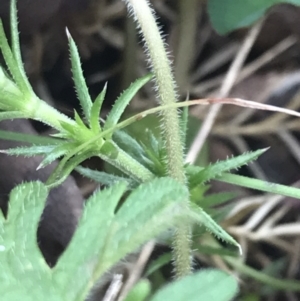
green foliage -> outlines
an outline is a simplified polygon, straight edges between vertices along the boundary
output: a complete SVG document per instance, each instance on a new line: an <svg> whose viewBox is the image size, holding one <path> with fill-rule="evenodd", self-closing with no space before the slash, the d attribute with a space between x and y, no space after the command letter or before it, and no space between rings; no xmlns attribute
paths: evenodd
<svg viewBox="0 0 300 301"><path fill-rule="evenodd" d="M25 142L31 144L3 151L10 155L34 156L43 155L44 159L38 168L43 168L58 158L62 158L45 185L39 182L24 184L15 188L11 194L7 219L0 210L0 281L1 301L29 300L84 300L91 289L101 276L128 254L134 252L144 243L153 238L164 238L164 242L170 241L174 228L193 228L196 234L209 237L211 244L192 243L201 253L232 256L236 253L217 245L218 239L240 249L239 244L218 224L230 208L226 203L234 195L227 193L208 195L208 181L216 180L256 189L300 198L300 190L231 174L230 172L256 159L264 150L259 150L205 166L195 166L187 165L180 171L182 179L187 178L188 186L165 176L171 172L168 164L170 150L162 137L153 133L153 124L151 129L140 127L142 138L124 131L125 127L151 113L162 111L165 117L161 124L168 124L168 134L178 128L174 134L181 137L181 146L185 145L187 135L188 109L184 108L180 121L180 129L176 126L177 121L167 112L176 108L175 104L169 104L162 108L146 111L120 122L121 117L130 101L141 88L153 78L152 73L137 80L121 94L102 126L99 121L100 112L106 94L107 84L93 102L89 94L76 44L67 31L73 76L76 92L83 111L83 118L75 111L73 120L55 110L35 95L26 77L21 57L17 28L16 3L12 0L11 11L11 48L8 43L0 21L0 48L7 66L7 72L0 66L0 120L16 118L29 118L41 121L56 129L55 138L0 132L1 138ZM84 176L107 186L107 188L97 192L87 201L82 218L71 242L53 269L49 269L39 251L36 240L36 233L39 219L44 208L48 188L58 186L75 169ZM126 300L143 300L148 297L151 301L168 300L208 300L225 301L233 298L237 290L237 283L233 278L222 272L214 270L204 270L166 286L150 298L150 283L142 280L132 289ZM281 1L246 1L239 2L227 0L210 0L208 8L212 20L218 31L224 32L242 26L249 25L272 5ZM98 156L121 172L117 175L78 167L79 163L93 156ZM177 240L178 255L189 259L189 235L185 235L184 239ZM165 255L148 268L147 276L171 260L170 254ZM242 267L245 272L266 282L270 280L262 277ZM180 155L176 164L179 170L184 157ZM156 61L156 73L161 72ZM284 2L300 4L293 0ZM285 287L280 281L277 287ZM213 236L204 234L209 231ZM156 54L155 60L161 56ZM161 77L160 84L164 84ZM180 247L185 244L187 248Z"/></svg>
<svg viewBox="0 0 300 301"><path fill-rule="evenodd" d="M225 34L229 32L238 28L245 27L249 26L262 17L266 13L268 9L277 4L283 3L287 3L296 5L300 5L300 0L244 0L240 1L236 0L208 0L208 12L213 26L217 32L221 34Z"/></svg>
<svg viewBox="0 0 300 301"><path fill-rule="evenodd" d="M100 110L106 93L106 86L96 99L92 103L84 77L79 55L76 45L67 29L73 77L78 98L82 108L85 120L83 121L77 112L74 113L74 120L70 119L50 106L35 95L26 77L21 57L17 28L16 1L11 2L11 20L12 48L8 44L2 24L0 22L0 48L6 62L10 76L0 68L0 90L1 94L0 105L0 120L15 118L30 118L44 122L58 130L54 136L62 139L57 146L57 140L53 140L46 143L44 151L34 146L24 147L14 150L5 150L9 154L32 156L37 155L44 155L45 157L39 168L44 167L62 156L62 161L48 181L48 185L52 187L61 183L74 168L84 160L91 156L99 156L106 159L129 175L136 174L136 170L140 170L148 179L152 175L146 168L136 162L123 152L122 156L125 163L120 162L119 155L119 148L111 139L117 124L127 105L141 87L151 79L153 75L147 75L133 83L118 99L114 107L108 116L102 130L99 121Z"/></svg>
<svg viewBox="0 0 300 301"><path fill-rule="evenodd" d="M77 94L79 100L86 120L90 120L90 117L92 105L92 101L90 97L81 66L81 63L79 53L76 45L67 28L66 31L69 43L70 55L72 68L72 72L75 85L75 87Z"/></svg>
<svg viewBox="0 0 300 301"><path fill-rule="evenodd" d="M104 100L106 93L107 89L107 85L106 83L103 89L99 94L92 105L91 110L90 123L90 127L94 133L96 133L100 132L101 129L99 121L100 112L102 107L102 104Z"/></svg>
<svg viewBox="0 0 300 301"><path fill-rule="evenodd" d="M243 187L249 188L260 191L286 196L298 199L300 199L300 190L297 188L269 182L257 179L255 179L243 176L226 173L225 173L221 176L216 178L216 180L223 182L232 184L237 185Z"/></svg>
<svg viewBox="0 0 300 301"><path fill-rule="evenodd" d="M238 248L240 253L242 253L241 247L240 246L236 240L234 239L213 220L210 215L205 212L202 208L198 207L192 205L195 215L195 219L200 225L205 227L207 231L211 233L219 239L223 241L233 245Z"/></svg>
<svg viewBox="0 0 300 301"><path fill-rule="evenodd" d="M194 188L198 185L206 182L216 178L220 176L224 173L233 169L237 169L242 166L258 158L262 154L267 150L262 148L262 150L258 150L254 152L250 152L234 157L230 158L226 160L220 161L210 165L204 168L198 168L199 171L195 172L197 168L196 169L192 167L191 168L187 167L187 172L190 173L189 179L189 183L190 189Z"/></svg>
<svg viewBox="0 0 300 301"><path fill-rule="evenodd" d="M150 293L151 291L151 286L148 280L141 280L136 284L128 294L125 299L125 301L141 301L145 300Z"/></svg>
<svg viewBox="0 0 300 301"><path fill-rule="evenodd" d="M128 186L129 189L135 188L138 184L137 182L129 178L127 178L119 176L104 172L100 171L91 170L91 169L78 166L76 169L77 173L78 172L83 176L90 179L103 185L110 186L111 186L119 182L126 182Z"/></svg>
<svg viewBox="0 0 300 301"><path fill-rule="evenodd" d="M128 87L120 96L116 101L113 107L109 113L103 128L105 130L109 129L113 127L119 122L120 118L128 104L138 91L147 83L148 83L153 76L152 74L149 74L137 80ZM111 137L113 133L111 133L109 137Z"/></svg>
<svg viewBox="0 0 300 301"><path fill-rule="evenodd" d="M161 178L141 185L129 195L121 207L116 212L116 207L127 188L125 183L120 182L108 189L96 192L88 201L72 241L54 268L50 269L44 260L37 245L36 236L37 229L41 214L44 208L47 195L47 188L40 182L29 183L20 185L13 190L10 197L10 204L7 219L0 215L0 272L1 300L5 301L20 300L84 300L91 288L105 272L127 254L135 251L139 246L162 232L167 228L179 222L195 221L192 212L184 208L182 201L189 193L184 186L169 178Z"/></svg>
<svg viewBox="0 0 300 301"><path fill-rule="evenodd" d="M36 233L41 214L44 208L47 195L47 188L41 183L37 182L20 185L11 192L9 206L8 215L5 220L2 214L0 222L0 270L1 300L6 301L12 301L23 300L27 301L34 300L63 300L62 296L51 279L51 270L46 263L38 248L36 238Z"/></svg>
<svg viewBox="0 0 300 301"><path fill-rule="evenodd" d="M191 275L186 277L178 281L172 283L168 285L156 293L154 297L149 300L154 301L163 301L167 300L178 301L186 300L193 301L197 301L200 299L214 301L230 301L236 294L238 290L237 284L234 278L225 273L221 271L213 270L204 270Z"/></svg>

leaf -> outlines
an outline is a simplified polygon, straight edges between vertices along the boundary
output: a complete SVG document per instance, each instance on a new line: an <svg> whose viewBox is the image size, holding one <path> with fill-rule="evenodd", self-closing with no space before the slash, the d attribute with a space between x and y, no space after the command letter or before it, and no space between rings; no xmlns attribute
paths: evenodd
<svg viewBox="0 0 300 301"><path fill-rule="evenodd" d="M79 164L88 159L99 154L99 151L88 151L78 154L74 155L73 157L65 161L66 157L63 158L59 164L58 164L53 172L48 179L46 183L46 184L48 188L52 188L57 186L61 184Z"/></svg>
<svg viewBox="0 0 300 301"><path fill-rule="evenodd" d="M160 138L157 138L151 130L146 130L146 131L145 135L147 139L145 142L141 142L141 144L144 150L148 162L145 162L150 170L155 174L158 176L164 176L166 173L167 169L166 165L166 161L165 159L167 155L163 144Z"/></svg>
<svg viewBox="0 0 300 301"><path fill-rule="evenodd" d="M229 204L225 205L224 207L224 205L220 208L211 209L207 209L206 211L213 219L215 221L218 223L220 223L224 221L227 216L228 218L228 216L232 211L234 207L234 204Z"/></svg>
<svg viewBox="0 0 300 301"><path fill-rule="evenodd" d="M242 253L241 248L241 247L237 241L233 238L207 214L203 209L192 204L192 209L195 215L194 214L194 219L198 221L198 223L204 226L207 230L213 234L218 238L224 241L237 247L238 248L240 253Z"/></svg>
<svg viewBox="0 0 300 301"><path fill-rule="evenodd" d="M107 269L106 265L110 262L115 263L129 253L136 249L143 243L157 236L171 226L175 226L180 221L187 223L193 222L189 215L190 211L184 206L185 201L188 197L188 191L185 186L170 178L157 178L141 185L131 193L117 213L115 223L117 228L103 259L103 270Z"/></svg>
<svg viewBox="0 0 300 301"><path fill-rule="evenodd" d="M288 3L296 5L300 5L300 0L245 0L241 1L233 0L208 0L208 11L212 24L216 31L220 34L225 34L229 32L238 28L245 27L249 26L262 17L266 13L268 9L277 4L282 3Z"/></svg>
<svg viewBox="0 0 300 301"><path fill-rule="evenodd" d="M95 273L98 265L102 260L102 254L105 250L105 246L108 242L107 237L114 234L114 231L110 229L115 215L115 210L118 203L126 188L125 183L118 183L112 187L95 193L89 198L85 207L84 212L77 229L67 249L59 259L54 269L53 277L60 287L64 289L64 296L65 300L82 300L81 296L85 295L92 286L91 281L96 282Z"/></svg>
<svg viewBox="0 0 300 301"><path fill-rule="evenodd" d="M252 152L248 152L238 156L212 164L209 166L204 168L189 178L189 184L191 189L200 184L206 182L219 176L223 173L230 170L238 168L254 160L268 149L262 149Z"/></svg>
<svg viewBox="0 0 300 301"><path fill-rule="evenodd" d="M74 111L74 117L77 124L80 128L82 128L87 129L87 128L85 124L75 109Z"/></svg>
<svg viewBox="0 0 300 301"><path fill-rule="evenodd" d="M10 5L10 29L11 35L12 53L14 57L16 65L22 78L22 82L18 82L18 85L25 88L21 89L23 93L28 92L34 93L31 86L27 78L21 56L21 50L19 41L19 37L18 26L16 0L11 0Z"/></svg>
<svg viewBox="0 0 300 301"><path fill-rule="evenodd" d="M107 157L114 160L115 159L116 159L119 153L119 151L117 147L112 141L106 140L102 146L100 150L101 154L102 154Z"/></svg>
<svg viewBox="0 0 300 301"><path fill-rule="evenodd" d="M70 54L72 69L72 73L76 91L81 106L86 120L90 120L90 116L92 105L92 101L89 94L85 79L84 77L79 54L77 47L71 35L68 30L69 29L66 29L66 33L68 38L69 44Z"/></svg>
<svg viewBox="0 0 300 301"><path fill-rule="evenodd" d="M222 271L218 270L211 269L207 269L185 277L166 286L157 292L149 301L167 301L165 300L180 301L184 300L193 301L205 300L214 301L228 301L232 300L238 291L238 285L236 280L231 276Z"/></svg>
<svg viewBox="0 0 300 301"><path fill-rule="evenodd" d="M29 99L28 101L16 85L8 79L1 82L0 89L1 98L0 99L0 110L3 111L8 111L8 113L12 112L19 112L19 116L15 116L21 118L30 118L30 116L26 109L26 105L31 105ZM8 115L2 114L4 118ZM12 114L16 115L16 113Z"/></svg>
<svg viewBox="0 0 300 301"><path fill-rule="evenodd" d="M75 125L64 121L60 121L60 124L62 128L65 132L61 131L63 132L54 135L57 137L74 140L77 141L85 141L89 139L87 138L92 138L95 136L94 135L87 127L77 112L74 109L74 118L76 123Z"/></svg>
<svg viewBox="0 0 300 301"><path fill-rule="evenodd" d="M129 155L124 151L120 148L118 148L118 152L119 162L116 162L116 160L112 160L110 157L106 156L100 152L100 153L97 154L100 158L106 162L106 168L111 169L113 169L114 172L118 173L119 171L127 175L136 181L140 183L143 179L152 179L154 176L148 168L136 161L134 164L135 168L131 168L133 162ZM134 172L137 169L139 169L139 173Z"/></svg>
<svg viewBox="0 0 300 301"><path fill-rule="evenodd" d="M78 143L74 143L70 142L69 143L65 143L55 147L55 148L48 152L45 157L39 165L37 169L41 169L50 164L57 159L65 155L76 148L77 144Z"/></svg>
<svg viewBox="0 0 300 301"><path fill-rule="evenodd" d="M145 273L145 277L148 277L156 271L158 270L165 265L171 262L172 260L172 254L170 253L166 253L160 256L155 260L150 263Z"/></svg>
<svg viewBox="0 0 300 301"><path fill-rule="evenodd" d="M65 130L66 131L61 133L55 134L54 133L55 137L66 138L73 138L77 133L76 128L71 124L62 120L61 119L60 124L63 130Z"/></svg>
<svg viewBox="0 0 300 301"><path fill-rule="evenodd" d="M61 139L57 139L50 137L41 136L15 132L0 130L0 139L4 139L5 140L22 142L29 143L37 145L42 145L46 146L55 144L59 144L65 142Z"/></svg>
<svg viewBox="0 0 300 301"><path fill-rule="evenodd" d="M149 281L150 280L142 279L132 288L124 300L125 301L144 301L151 292L151 285Z"/></svg>
<svg viewBox="0 0 300 301"><path fill-rule="evenodd" d="M32 146L28 147L24 146L25 147L19 147L2 150L1 149L0 153L4 153L10 155L14 155L18 156L20 155L28 157L39 155L43 155L48 153L52 151L55 146L51 145L49 146Z"/></svg>
<svg viewBox="0 0 300 301"><path fill-rule="evenodd" d="M90 119L90 127L95 134L99 133L101 129L99 121L101 108L106 94L107 88L107 83L106 83L103 89L99 95L98 95L93 104L91 108Z"/></svg>
<svg viewBox="0 0 300 301"><path fill-rule="evenodd" d="M28 84L24 83L23 75L20 71L17 63L14 57L7 40L2 22L0 18L0 48L6 64L8 68L10 73L15 81L18 85L22 92L27 91L28 91L27 85Z"/></svg>
<svg viewBox="0 0 300 301"><path fill-rule="evenodd" d="M117 212L116 207L126 188L125 183L119 183L108 189L99 191L88 200L83 216L68 248L60 258L54 269L54 279L65 292L65 300L72 300L76 297L80 300L84 298L90 289L103 273L128 254L135 251L141 245L184 218L186 222L190 220L181 204L188 196L187 189L171 178L160 178L141 185L132 192Z"/></svg>
<svg viewBox="0 0 300 301"><path fill-rule="evenodd" d="M269 182L257 179L255 179L239 175L236 175L225 173L223 175L216 178L217 181L219 181L236 185L257 190L286 196L298 199L300 199L300 189L295 187L292 187L274 183Z"/></svg>
<svg viewBox="0 0 300 301"><path fill-rule="evenodd" d="M103 128L104 131L114 127L119 121L119 120L125 109L129 103L135 95L148 81L154 77L151 73L143 77L138 79L127 88L120 96L116 101L113 107L108 115Z"/></svg>
<svg viewBox="0 0 300 301"><path fill-rule="evenodd" d="M145 156L144 150L140 143L129 134L125 131L115 131L113 135L113 141L122 149L129 155L135 159L140 163L142 164L147 160Z"/></svg>
<svg viewBox="0 0 300 301"><path fill-rule="evenodd" d="M40 218L44 208L46 199L48 192L44 185L39 182L34 182L18 186L12 191L10 195L9 207L7 220L5 225L5 229L8 235L15 234L9 238L13 241L13 245L7 248L7 256L15 256L19 258L17 259L23 263L20 267L17 263L15 267L20 273L24 273L23 269L27 262L33 264L36 259L40 257L41 261L42 256L38 248L36 238L36 233ZM10 252L9 248L14 249L14 252Z"/></svg>
<svg viewBox="0 0 300 301"><path fill-rule="evenodd" d="M299 280L294 280L290 279L286 280L285 279L272 277L263 272L249 266L245 264L240 260L236 260L236 258L234 258L226 257L225 259L227 263L229 263L237 272L241 272L244 275L249 277L264 284L269 286L274 289L278 290L294 292L300 292L300 284Z"/></svg>
<svg viewBox="0 0 300 301"><path fill-rule="evenodd" d="M45 261L41 253L37 244L36 234L41 215L44 209L45 204L48 191L44 185L40 182L33 182L20 185L13 189L10 196L8 215L6 221L1 218L0 241L0 279L1 301L12 301L23 300L28 301L43 300L47 297L49 301L52 300L63 301L56 288L51 281L51 270Z"/></svg>
<svg viewBox="0 0 300 301"><path fill-rule="evenodd" d="M104 185L111 186L119 182L126 182L129 188L131 188L131 189L136 187L138 183L129 178L122 177L111 174L104 172L93 170L79 166L75 169L79 174Z"/></svg>
<svg viewBox="0 0 300 301"><path fill-rule="evenodd" d="M202 208L210 208L217 205L220 205L231 200L236 197L237 197L237 194L232 192L221 192L223 193L218 193L212 194L205 196L201 199L199 199L196 203Z"/></svg>
<svg viewBox="0 0 300 301"><path fill-rule="evenodd" d="M214 247L206 245L204 245L201 243L194 243L193 246L193 250L195 250L195 249L202 254L211 255L216 255L225 256L236 257L236 252L226 249L222 247Z"/></svg>

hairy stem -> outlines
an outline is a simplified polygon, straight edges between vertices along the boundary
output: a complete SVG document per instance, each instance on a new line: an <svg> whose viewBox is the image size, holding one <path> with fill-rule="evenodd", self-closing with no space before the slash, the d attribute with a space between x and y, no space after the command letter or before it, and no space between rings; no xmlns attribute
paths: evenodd
<svg viewBox="0 0 300 301"><path fill-rule="evenodd" d="M157 89L161 105L174 104L177 100L175 89L175 84L169 60L167 56L166 50L153 14L148 4L147 0L126 0L130 9L138 23L144 38L146 47L151 61L151 66L156 78ZM162 111L162 119L161 124L166 145L167 155L167 163L169 175L182 183L186 183L186 178L184 170L183 149L180 133L180 125L178 116L178 112L176 108L172 108ZM175 268L177 279L190 273L191 269L190 256L190 229L186 227L176 230L173 244ZM187 204L188 207L188 199Z"/></svg>
<svg viewBox="0 0 300 301"><path fill-rule="evenodd" d="M25 106L24 111L25 112L27 112L32 119L40 121L58 130L59 131L63 131L63 127L61 126L61 122L64 122L69 124L75 127L76 125L77 127L76 122L54 108L49 105L45 102L39 99L35 96L34 95L32 100L27 103L29 104Z"/></svg>
<svg viewBox="0 0 300 301"><path fill-rule="evenodd" d="M115 159L111 159L103 154L99 154L99 157L105 161L109 163L123 172L138 181L146 182L154 178L154 174L137 161L130 156L124 151L118 147L118 157Z"/></svg>

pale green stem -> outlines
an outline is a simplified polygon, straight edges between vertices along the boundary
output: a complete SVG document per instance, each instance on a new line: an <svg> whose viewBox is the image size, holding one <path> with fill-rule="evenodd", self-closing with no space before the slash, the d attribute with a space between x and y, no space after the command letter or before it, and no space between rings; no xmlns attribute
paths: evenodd
<svg viewBox="0 0 300 301"><path fill-rule="evenodd" d="M127 0L130 10L132 10L140 28L144 38L151 62L151 66L156 78L157 89L161 104L164 105L175 103L177 99L175 90L176 88L172 73L170 64L163 41L151 10L146 0ZM186 178L184 170L183 151L183 147L181 142L180 129L180 125L178 116L178 112L176 108L171 108L162 112L162 120L161 124L166 145L167 155L167 163L169 175L182 183L186 183ZM177 278L184 276L190 273L191 269L190 256L190 229L186 227L176 230L173 246L174 254L173 252L176 274ZM187 204L188 207L188 199Z"/></svg>
<svg viewBox="0 0 300 301"><path fill-rule="evenodd" d="M28 106L27 104L24 109L24 113L28 113L29 117L35 120L37 120L49 125L54 128L60 131L64 131L62 125L61 127L61 122L64 122L76 127L76 122L54 108L49 105L45 102L39 99L35 96L34 95L32 100L28 102Z"/></svg>
<svg viewBox="0 0 300 301"><path fill-rule="evenodd" d="M105 161L109 163L133 178L139 181L145 182L150 180L154 178L154 174L134 159L121 149L118 146L118 155L116 159L112 159L102 154L99 154L99 157Z"/></svg>

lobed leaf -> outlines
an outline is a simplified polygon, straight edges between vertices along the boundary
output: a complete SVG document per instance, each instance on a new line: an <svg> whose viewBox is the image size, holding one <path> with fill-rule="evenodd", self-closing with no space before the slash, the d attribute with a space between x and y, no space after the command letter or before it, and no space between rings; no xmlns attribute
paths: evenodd
<svg viewBox="0 0 300 301"><path fill-rule="evenodd" d="M0 271L1 301L12 301L23 300L28 301L41 300L45 299L46 291L49 296L48 300L64 301L51 280L51 271L39 249L36 236L38 226L45 204L48 191L42 183L38 182L33 182L24 184L18 186L11 191L7 219L1 218L0 221L1 226L0 233Z"/></svg>
<svg viewBox="0 0 300 301"><path fill-rule="evenodd" d="M105 250L108 238L113 240L113 236L109 238L109 236L114 234L111 228L115 214L116 207L127 186L123 183L119 183L111 187L101 191L96 192L93 196L88 199L84 212L77 229L67 249L60 258L54 268L53 278L64 291L65 300L81 300L80 296L87 294L87 293L98 279L96 276L97 265L101 263L103 255L102 254Z"/></svg>
<svg viewBox="0 0 300 301"><path fill-rule="evenodd" d="M64 296L66 300L84 297L99 278L105 272L126 255L135 251L140 245L153 238L182 218L191 221L181 204L189 196L186 188L170 178L161 178L142 184L132 192L116 213L116 207L126 188L125 183L119 183L108 189L97 192L88 201L77 230L68 248L59 260L54 269L54 279L65 292Z"/></svg>

